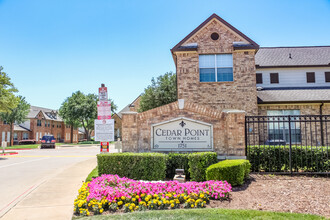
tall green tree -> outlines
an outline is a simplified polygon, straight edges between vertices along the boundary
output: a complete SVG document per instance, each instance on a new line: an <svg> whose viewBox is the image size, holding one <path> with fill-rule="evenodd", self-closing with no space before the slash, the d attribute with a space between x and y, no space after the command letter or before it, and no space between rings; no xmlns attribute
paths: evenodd
<svg viewBox="0 0 330 220"><path fill-rule="evenodd" d="M147 111L147 110L158 107L163 105L168 104L177 100L177 89L176 74L171 72L168 72L163 75L159 76L156 81L153 77L150 84L144 91L144 92L141 97L139 112Z"/></svg>
<svg viewBox="0 0 330 220"><path fill-rule="evenodd" d="M85 95L80 90L74 93L63 102L59 110L60 115L66 124L70 124L72 128L77 127L83 127L88 141L90 140L92 131L94 130L94 120L97 119L97 105L98 97L94 94L89 94ZM111 101L112 112L114 112L117 108L113 101L109 100ZM72 141L72 134L71 139Z"/></svg>
<svg viewBox="0 0 330 220"><path fill-rule="evenodd" d="M30 105L26 102L25 98L21 96L18 96L17 99L18 99L18 103L16 107L9 110L10 111L0 113L0 116L1 120L6 121L10 126L10 144L12 147L13 143L13 134L12 136L14 124L15 123L19 124L25 122L30 109Z"/></svg>
<svg viewBox="0 0 330 220"><path fill-rule="evenodd" d="M2 71L4 67L0 66L0 112L7 112L16 107L19 101L18 97L16 97L14 93L18 91L14 86L10 78L6 73Z"/></svg>

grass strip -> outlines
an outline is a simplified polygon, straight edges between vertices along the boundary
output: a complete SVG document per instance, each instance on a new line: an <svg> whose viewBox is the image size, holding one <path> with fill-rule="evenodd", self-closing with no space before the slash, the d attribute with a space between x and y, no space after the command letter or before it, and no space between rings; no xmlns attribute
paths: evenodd
<svg viewBox="0 0 330 220"><path fill-rule="evenodd" d="M93 169L87 177L85 181L86 182L93 180L91 179L97 177L98 177L98 167L96 166L97 167Z"/></svg>
<svg viewBox="0 0 330 220"><path fill-rule="evenodd" d="M75 217L72 219L91 220L120 219L132 219L136 220L141 219L156 220L163 219L202 220L211 220L226 219L230 220L253 219L270 219L283 220L292 219L296 220L301 219L307 220L326 219L320 216L307 214L294 213L272 212L268 211L248 210L223 209L215 208L207 208L205 209L194 209L168 210L156 211L136 212L124 214L103 215L99 215L86 217Z"/></svg>

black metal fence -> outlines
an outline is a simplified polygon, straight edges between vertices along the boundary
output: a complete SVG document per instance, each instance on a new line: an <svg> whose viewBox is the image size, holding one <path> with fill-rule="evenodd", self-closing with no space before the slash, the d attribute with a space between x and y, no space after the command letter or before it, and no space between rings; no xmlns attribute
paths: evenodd
<svg viewBox="0 0 330 220"><path fill-rule="evenodd" d="M283 116L247 116L245 121L246 153L247 157L251 163L252 172L267 172L279 174L330 174L330 115L285 115Z"/></svg>

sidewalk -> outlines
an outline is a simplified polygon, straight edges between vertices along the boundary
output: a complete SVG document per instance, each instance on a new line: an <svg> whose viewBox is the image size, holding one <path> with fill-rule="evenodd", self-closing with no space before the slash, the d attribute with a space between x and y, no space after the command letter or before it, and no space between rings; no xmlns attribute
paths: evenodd
<svg viewBox="0 0 330 220"><path fill-rule="evenodd" d="M86 160L78 163L62 171L58 174L41 184L15 206L0 219L7 220L41 220L45 219L50 220L56 219L61 220L68 220L72 218L73 210L73 202L78 193L78 190L87 176L96 166L96 158Z"/></svg>

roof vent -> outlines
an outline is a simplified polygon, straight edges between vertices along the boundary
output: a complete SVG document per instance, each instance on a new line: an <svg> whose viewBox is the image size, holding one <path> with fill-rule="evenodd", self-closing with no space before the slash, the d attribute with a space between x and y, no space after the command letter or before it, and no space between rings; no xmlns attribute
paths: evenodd
<svg viewBox="0 0 330 220"><path fill-rule="evenodd" d="M289 54L289 58L292 59L291 54L290 52Z"/></svg>
<svg viewBox="0 0 330 220"><path fill-rule="evenodd" d="M214 40L218 40L219 38L219 34L215 32L211 34L211 39Z"/></svg>

